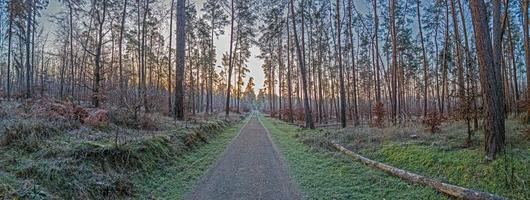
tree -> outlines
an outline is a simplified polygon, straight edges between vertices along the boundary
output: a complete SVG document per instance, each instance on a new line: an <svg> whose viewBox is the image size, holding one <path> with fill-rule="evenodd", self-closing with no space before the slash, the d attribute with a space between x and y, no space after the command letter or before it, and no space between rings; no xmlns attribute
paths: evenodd
<svg viewBox="0 0 530 200"><path fill-rule="evenodd" d="M348 5L349 3L348 9L347 9L349 13L348 22L348 27L349 41L351 49L351 53L352 83L353 109L353 119L354 125L358 125L358 121L357 90L357 72L355 62L355 56L353 34L353 13L352 15L353 5L352 0L348 0Z"/></svg>
<svg viewBox="0 0 530 200"><path fill-rule="evenodd" d="M232 75L233 65L232 59L233 55L232 51L233 51L234 28L234 21L235 15L234 4L234 0L231 0L231 19L230 21L231 25L230 32L231 30L230 40L229 59L228 79L227 82L228 86L227 87L227 91L225 107L225 116L227 117L229 116L230 108L230 101L231 83L231 79Z"/></svg>
<svg viewBox="0 0 530 200"><path fill-rule="evenodd" d="M11 70L10 72L11 66L11 51L12 47L13 23L13 13L12 9L14 9L13 3L9 1L8 6L9 15L8 20L9 20L8 31L8 46L7 69L7 78L6 83L7 99L10 100L11 94Z"/></svg>
<svg viewBox="0 0 530 200"><path fill-rule="evenodd" d="M485 146L486 158L489 160L496 158L494 157L504 149L505 129L503 107L504 107L503 98L503 89L500 71L500 61L501 53L500 49L494 50L500 47L501 38L500 21L500 0L492 0L493 37L490 37L490 29L488 23L488 18L487 7L483 0L470 0L470 6L475 38L478 63L480 67L480 82L483 87L482 92L484 104L484 124Z"/></svg>
<svg viewBox="0 0 530 200"><path fill-rule="evenodd" d="M172 67L171 62L172 64L171 56L172 48L172 43L173 23L173 15L175 0L171 0L170 15L170 24L169 35L168 54L168 99L169 108L171 108L173 104L172 105L172 100L171 98L172 94L171 90L172 84L171 79L172 81L172 76L171 71L172 73Z"/></svg>
<svg viewBox="0 0 530 200"><path fill-rule="evenodd" d="M185 41L186 43L185 34L185 28L186 24L185 13L185 0L177 0L177 23L176 27L177 29L176 40L177 44L176 55L176 71L175 75L176 75L175 79L176 83L175 88L175 100L174 113L175 119L184 120L184 85L185 51Z"/></svg>
<svg viewBox="0 0 530 200"><path fill-rule="evenodd" d="M33 16L32 12L34 5L33 6L34 3L30 0L26 0L26 24L27 24L25 32L26 34L25 42L26 48L26 58L25 56L26 64L25 62L26 70L26 86L25 84L26 92L26 98L30 98L31 96L31 73L30 56L30 52L31 42L30 38L31 36L32 20L32 16Z"/></svg>
<svg viewBox="0 0 530 200"><path fill-rule="evenodd" d="M398 73L397 50L397 32L395 20L395 0L389 0L389 6L390 12L389 10L390 20L390 29L392 45L392 69L391 67L392 73L392 84L391 82L392 88L392 93L391 97L392 103L392 119L395 124L396 122L396 118L398 110L397 107L397 77Z"/></svg>
<svg viewBox="0 0 530 200"><path fill-rule="evenodd" d="M428 70L429 66L427 58L426 53L423 36L423 31L421 15L420 8L420 0L416 0L417 8L417 16L419 33L422 52L423 63L424 89L424 93L423 116L427 118L428 102L427 104L428 98L429 77Z"/></svg>
<svg viewBox="0 0 530 200"><path fill-rule="evenodd" d="M525 52L526 74L526 77L530 77L530 44L529 23L529 14L528 10L529 6L529 1L527 0L520 0L521 8L521 12L523 16L523 32L524 42L523 40ZM530 78L527 78L527 98L530 98L530 86Z"/></svg>
<svg viewBox="0 0 530 200"><path fill-rule="evenodd" d="M92 55L94 55L94 61L95 65L94 74L94 84L93 89L92 104L96 107L100 107L100 99L102 95L100 92L101 88L101 80L102 78L101 73L102 65L102 61L101 57L103 48L104 38L107 32L104 32L104 25L107 18L107 0L102 0L104 1L98 3L93 1L93 8L96 15L96 20L98 27L97 31L96 52Z"/></svg>
<svg viewBox="0 0 530 200"><path fill-rule="evenodd" d="M346 127L346 98L344 82L344 71L342 63L342 59L341 40L341 27L342 25L340 19L340 0L336 0L336 10L337 32L337 38L338 56L339 74L340 96L340 106L341 104L340 113L340 117L342 129Z"/></svg>
<svg viewBox="0 0 530 200"><path fill-rule="evenodd" d="M123 38L125 26L126 13L127 9L127 4L128 0L124 0L123 9L121 19L121 23L118 43L119 53L119 80L120 94L120 98L122 101L124 100L125 90L124 82L123 77L123 51L122 52L123 44Z"/></svg>
<svg viewBox="0 0 530 200"><path fill-rule="evenodd" d="M291 19L292 23L295 43L298 60L299 64L301 77L302 81L302 87L304 98L304 105L305 115L306 127L312 129L316 128L315 127L313 123L311 109L309 103L308 88L306 70L304 61L304 57L302 54L302 50L298 39L298 35L296 27L296 20L294 6L294 0L290 0Z"/></svg>

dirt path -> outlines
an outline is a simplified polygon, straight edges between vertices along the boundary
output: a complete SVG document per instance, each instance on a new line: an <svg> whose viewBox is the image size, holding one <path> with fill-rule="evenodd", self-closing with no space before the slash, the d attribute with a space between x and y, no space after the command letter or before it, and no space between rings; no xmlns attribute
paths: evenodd
<svg viewBox="0 0 530 200"><path fill-rule="evenodd" d="M280 156L270 139L267 132L256 117L258 116L253 116L240 133L227 148L222 156L213 167L209 169L190 193L183 198L186 199L224 199L228 200L233 199L301 199L296 187L287 172L286 166Z"/></svg>

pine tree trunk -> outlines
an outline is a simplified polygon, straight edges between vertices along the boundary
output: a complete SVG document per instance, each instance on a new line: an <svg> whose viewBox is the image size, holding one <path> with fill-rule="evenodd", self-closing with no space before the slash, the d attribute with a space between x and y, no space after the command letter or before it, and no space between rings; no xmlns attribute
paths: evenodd
<svg viewBox="0 0 530 200"><path fill-rule="evenodd" d="M337 38L338 58L339 76L340 98L340 117L341 127L344 128L346 127L346 96L344 82L344 71L342 63L342 59L341 38L341 31L340 10L340 0L336 0L336 10L337 32Z"/></svg>
<svg viewBox="0 0 530 200"><path fill-rule="evenodd" d="M12 42L12 32L13 18L11 12L9 12L9 18L8 37L8 46L7 69L7 84L6 82L7 99L10 100L11 96L11 60Z"/></svg>
<svg viewBox="0 0 530 200"><path fill-rule="evenodd" d="M31 35L32 13L32 6L31 0L27 0L26 2L27 12L26 10L27 17L26 24L27 24L25 32L26 33L25 42L26 54L25 59L26 75L25 73L26 79L26 83L25 87L26 91L25 92L26 98L30 98L31 96L31 86L30 79L31 75L30 54L30 47L31 43L30 39Z"/></svg>
<svg viewBox="0 0 530 200"><path fill-rule="evenodd" d="M227 117L229 116L230 108L230 103L231 83L231 79L233 67L232 56L233 58L233 47L234 27L234 20L235 16L234 4L234 0L231 0L231 26L230 30L231 30L230 36L230 40L229 59L229 63L228 76L227 85L228 83L227 91L225 109L225 116Z"/></svg>
<svg viewBox="0 0 530 200"><path fill-rule="evenodd" d="M184 120L184 78L185 72L184 74L185 64L185 44L186 40L185 25L186 20L185 15L185 0L177 0L177 23L176 27L177 29L176 40L177 44L176 55L175 92L175 98L174 115L176 119L180 120Z"/></svg>
<svg viewBox="0 0 530 200"><path fill-rule="evenodd" d="M483 0L470 0L470 6L474 30L477 52L477 58L480 68L480 81L482 86L484 113L485 115L484 126L486 159L495 159L495 156L504 149L504 133L505 131L503 107L503 89L500 71L500 61L501 53L500 49L494 50L500 46L501 39L500 36L500 0L492 0L493 22L493 48L492 45L492 40L490 37L490 30L488 26L487 7Z"/></svg>
<svg viewBox="0 0 530 200"><path fill-rule="evenodd" d="M428 61L426 56L426 52L424 42L423 36L421 16L420 7L420 1L418 0L417 3L417 16L419 27L420 40L422 51L423 64L424 70L423 68L424 80L424 91L423 108L423 114L424 118L427 117L428 105L428 98L429 78L428 70L429 66Z"/></svg>
<svg viewBox="0 0 530 200"><path fill-rule="evenodd" d="M173 23L173 15L175 0L171 0L170 15L170 22L169 35L168 54L168 105L169 113L174 113L171 110L173 104L172 103L172 62L171 58L172 52L172 43ZM124 8L124 12L125 14L125 10Z"/></svg>

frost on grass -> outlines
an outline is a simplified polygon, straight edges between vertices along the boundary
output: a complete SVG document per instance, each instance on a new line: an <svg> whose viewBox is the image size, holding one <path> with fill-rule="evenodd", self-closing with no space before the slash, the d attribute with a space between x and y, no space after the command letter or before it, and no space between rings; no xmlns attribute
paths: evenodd
<svg viewBox="0 0 530 200"><path fill-rule="evenodd" d="M157 114L144 114L137 116L131 113L113 109L93 109L80 107L71 103L52 100L0 103L0 155L0 199L20 198L25 199L103 199L125 198L134 196L136 186L129 180L132 175L138 173L147 173L155 168L162 166L174 157L180 156L196 146L207 142L213 136L240 119L236 118L226 119L198 119L188 122L174 122L171 118Z"/></svg>

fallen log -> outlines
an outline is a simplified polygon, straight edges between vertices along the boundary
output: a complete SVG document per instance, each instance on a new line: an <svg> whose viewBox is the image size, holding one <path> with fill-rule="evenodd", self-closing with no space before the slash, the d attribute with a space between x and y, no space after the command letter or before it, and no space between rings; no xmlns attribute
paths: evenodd
<svg viewBox="0 0 530 200"><path fill-rule="evenodd" d="M339 144L334 141L331 142L335 149L373 168L379 169L391 175L404 179L413 183L419 184L430 187L438 191L453 197L461 199L478 200L501 200L505 198L489 193L479 191L462 187L441 182L441 181L433 179L407 171L388 165L369 159L353 152L345 148Z"/></svg>

